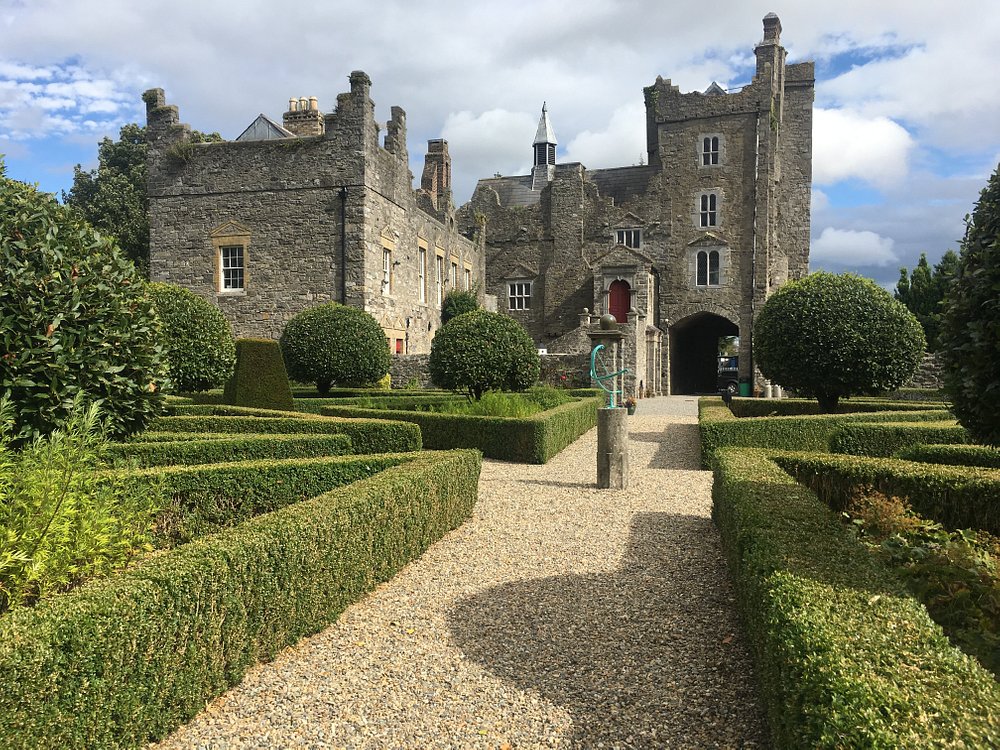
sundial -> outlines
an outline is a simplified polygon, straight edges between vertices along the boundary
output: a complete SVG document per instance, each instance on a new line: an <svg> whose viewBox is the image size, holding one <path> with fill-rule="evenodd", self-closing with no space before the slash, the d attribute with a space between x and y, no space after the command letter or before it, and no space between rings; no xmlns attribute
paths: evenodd
<svg viewBox="0 0 1000 750"><path fill-rule="evenodd" d="M608 405L610 409L616 407L616 396L622 393L621 388L614 388L618 377L626 373L627 369L612 371L607 361L606 349L604 344L599 344L593 348L591 356L590 374L592 379L608 394ZM611 381L609 386L606 382Z"/></svg>

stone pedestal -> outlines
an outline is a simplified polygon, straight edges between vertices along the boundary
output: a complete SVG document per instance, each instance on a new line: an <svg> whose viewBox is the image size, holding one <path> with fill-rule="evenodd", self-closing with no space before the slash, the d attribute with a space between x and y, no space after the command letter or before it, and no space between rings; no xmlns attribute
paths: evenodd
<svg viewBox="0 0 1000 750"><path fill-rule="evenodd" d="M626 489L628 485L628 446L627 411L623 408L600 408L598 412L597 481L597 487L603 489Z"/></svg>

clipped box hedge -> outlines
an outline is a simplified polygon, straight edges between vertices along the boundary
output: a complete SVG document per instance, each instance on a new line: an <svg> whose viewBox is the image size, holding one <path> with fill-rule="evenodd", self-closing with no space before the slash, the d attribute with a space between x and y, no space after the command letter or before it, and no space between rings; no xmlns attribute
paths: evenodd
<svg viewBox="0 0 1000 750"><path fill-rule="evenodd" d="M302 433L325 434L344 434L349 436L356 454L370 454L421 450L421 431L405 421L388 421L384 419L335 419L292 412L273 411L231 406L188 406L177 408L176 415L159 417L150 422L149 430L156 432L188 432L256 434L291 434ZM204 409L207 413L198 413Z"/></svg>
<svg viewBox="0 0 1000 750"><path fill-rule="evenodd" d="M970 442L970 437L965 429L952 420L919 424L907 423L874 423L845 424L838 428L830 438L830 452L873 457L887 457L906 447L922 444L961 444Z"/></svg>
<svg viewBox="0 0 1000 750"><path fill-rule="evenodd" d="M252 664L272 658L282 649L329 625L346 607L392 575L469 516L476 500L480 458L474 450L414 455L411 460L366 479L149 558L135 568L0 618L0 746L8 750L43 748L135 748L169 733L205 708L205 703L238 682Z"/></svg>
<svg viewBox="0 0 1000 750"><path fill-rule="evenodd" d="M831 508L840 509L845 499L858 487L870 486L884 494L908 499L915 511L920 515L939 522L950 529L977 528L1000 536L1000 470L975 467L937 466L888 458L875 458L823 453L780 452L774 454L774 461L819 495Z"/></svg>
<svg viewBox="0 0 1000 750"><path fill-rule="evenodd" d="M895 454L896 458L912 461L936 464L964 466L974 466L1000 469L1000 448L980 445L915 445L900 450Z"/></svg>
<svg viewBox="0 0 1000 750"><path fill-rule="evenodd" d="M357 406L384 409L413 410L423 407L466 401L464 396L440 392L434 394L414 395L407 392L396 393L381 391L362 397L324 398L298 398L294 401L296 411L307 413L320 414L325 406Z"/></svg>
<svg viewBox="0 0 1000 750"><path fill-rule="evenodd" d="M1000 747L1000 686L978 662L953 647L922 605L906 593L902 583L861 545L814 493L798 484L760 450L723 448L715 455L714 515L734 579L739 606L745 621L775 748L861 748Z"/></svg>
<svg viewBox="0 0 1000 750"><path fill-rule="evenodd" d="M935 409L819 415L760 417L736 417L716 396L699 399L699 423L702 463L707 468L711 468L714 452L723 447L755 447L782 450L828 451L833 434L844 425L856 422L917 422L946 420L953 418L949 412Z"/></svg>
<svg viewBox="0 0 1000 750"><path fill-rule="evenodd" d="M353 453L351 438L346 434L307 435L249 435L202 438L193 439L189 436L185 439L140 441L111 445L110 452L112 456L132 461L141 466L206 464L257 459L277 459L344 455Z"/></svg>
<svg viewBox="0 0 1000 750"><path fill-rule="evenodd" d="M818 415L822 414L818 401L814 399L780 399L732 398L731 409L734 415L738 417L795 416ZM915 403L911 401L891 401L883 399L851 398L839 402L836 414L844 414L895 411L923 411L934 409L940 410L946 408L944 404Z"/></svg>
<svg viewBox="0 0 1000 750"><path fill-rule="evenodd" d="M594 397L561 405L525 418L490 417L395 410L378 410L347 406L329 406L322 409L325 415L371 419L404 420L420 426L424 447L429 449L476 448L487 457L522 463L544 464L582 434L595 426L600 401Z"/></svg>

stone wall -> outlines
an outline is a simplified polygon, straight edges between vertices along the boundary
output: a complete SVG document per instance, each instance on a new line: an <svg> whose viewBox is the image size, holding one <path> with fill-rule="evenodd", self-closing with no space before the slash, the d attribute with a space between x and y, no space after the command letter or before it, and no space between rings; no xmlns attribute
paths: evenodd
<svg viewBox="0 0 1000 750"><path fill-rule="evenodd" d="M943 386L942 376L943 366L935 354L931 352L925 352L924 356L916 371L905 387L912 388L918 388L941 389Z"/></svg>
<svg viewBox="0 0 1000 750"><path fill-rule="evenodd" d="M416 387L421 388L431 388L435 387L431 381L429 373L429 354L412 354L412 355L393 356L390 366L391 383L392 389L399 389Z"/></svg>

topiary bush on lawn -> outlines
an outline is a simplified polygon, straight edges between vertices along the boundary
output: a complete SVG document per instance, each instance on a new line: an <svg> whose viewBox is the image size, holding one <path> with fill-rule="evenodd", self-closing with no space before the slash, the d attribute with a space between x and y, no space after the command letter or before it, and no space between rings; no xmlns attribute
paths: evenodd
<svg viewBox="0 0 1000 750"><path fill-rule="evenodd" d="M236 343L236 364L234 373L225 386L224 395L224 403L241 406L292 411L295 408L286 371L278 343L269 339L238 339Z"/></svg>
<svg viewBox="0 0 1000 750"><path fill-rule="evenodd" d="M521 324L505 315L478 309L456 317L438 330L432 342L429 364L430 375L436 386L465 393L478 401L487 390L525 391L536 382L540 369L540 359L533 341Z"/></svg>
<svg viewBox="0 0 1000 750"><path fill-rule="evenodd" d="M778 384L817 399L823 412L835 412L840 398L890 391L902 385L912 374L921 360L925 346L925 337L919 322L907 308L871 280L852 274L818 272L786 284L765 301L755 325L753 343L754 356L762 374Z"/></svg>
<svg viewBox="0 0 1000 750"><path fill-rule="evenodd" d="M989 445L1000 446L1000 177L999 166L983 190L971 217L962 246L957 274L946 296L940 338L940 357L943 362L945 388L951 399L956 417L977 441Z"/></svg>
<svg viewBox="0 0 1000 750"><path fill-rule="evenodd" d="M442 325L459 315L479 309L480 305L475 291L470 290L466 291L452 290L446 294L442 303L441 312L441 319Z"/></svg>
<svg viewBox="0 0 1000 750"><path fill-rule="evenodd" d="M139 431L162 410L167 364L160 343L160 328L141 277L111 239L103 236L49 196L28 185L4 177L0 161L0 391L9 395L15 410L12 438L15 444L48 433L66 422L75 399L98 405L111 438Z"/></svg>
<svg viewBox="0 0 1000 750"><path fill-rule="evenodd" d="M350 386L378 382L388 373L391 360L384 332L374 317L362 310L332 302L304 310L289 321L280 338L281 350L290 376L298 382L315 382L320 394L327 394L332 383Z"/></svg>
<svg viewBox="0 0 1000 750"><path fill-rule="evenodd" d="M202 297L187 289L171 284L157 282L148 285L148 290L161 323L164 345L169 365L171 386L175 392L197 392L223 386L232 375L236 357L235 343L230 324L220 310Z"/></svg>

